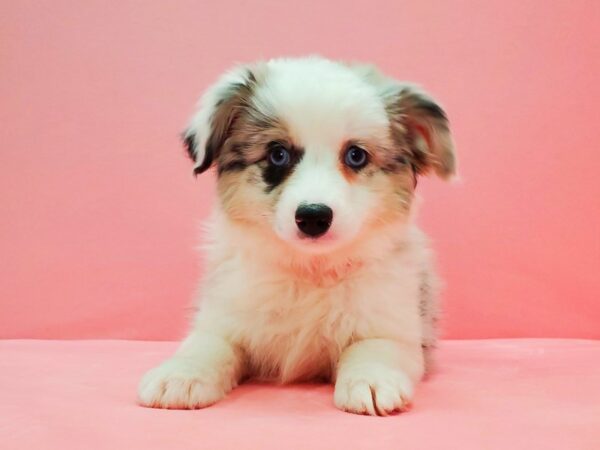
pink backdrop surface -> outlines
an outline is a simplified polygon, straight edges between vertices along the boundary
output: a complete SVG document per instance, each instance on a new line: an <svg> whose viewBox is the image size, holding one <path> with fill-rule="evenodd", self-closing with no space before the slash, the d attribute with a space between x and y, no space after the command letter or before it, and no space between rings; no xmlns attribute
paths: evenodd
<svg viewBox="0 0 600 450"><path fill-rule="evenodd" d="M323 54L328 57L371 61L398 78L417 81L442 100L450 116L459 152L462 181L450 186L436 180L422 180L419 188L425 199L420 222L434 240L446 286L446 337L457 338L539 336L600 338L600 133L598 128L600 48L600 6L596 0L552 1L321 1L197 2L97 1L3 1L0 9L0 337L174 339L184 333L191 299L202 266L196 251L199 224L209 211L215 185L211 175L194 179L178 138L200 92L233 63L283 55Z"/></svg>

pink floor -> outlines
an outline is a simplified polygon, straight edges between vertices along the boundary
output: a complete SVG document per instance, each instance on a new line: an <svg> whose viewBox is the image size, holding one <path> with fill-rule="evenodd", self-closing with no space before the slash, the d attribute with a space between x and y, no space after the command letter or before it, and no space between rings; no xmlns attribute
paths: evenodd
<svg viewBox="0 0 600 450"><path fill-rule="evenodd" d="M136 449L371 449L447 449L600 449L600 342L581 340L520 339L516 340L445 341L439 352L439 371L419 388L414 408L410 412L387 418L359 416L340 412L332 406L332 387L325 385L280 386L245 384L224 401L205 410L189 411L156 410L139 407L135 402L136 385L143 372L169 354L176 344L168 342L109 341L52 341L0 340L0 448L8 450L55 448Z"/></svg>

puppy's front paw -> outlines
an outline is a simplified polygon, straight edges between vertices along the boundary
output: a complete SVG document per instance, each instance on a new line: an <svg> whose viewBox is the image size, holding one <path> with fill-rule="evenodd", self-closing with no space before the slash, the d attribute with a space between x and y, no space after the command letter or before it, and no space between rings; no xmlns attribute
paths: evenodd
<svg viewBox="0 0 600 450"><path fill-rule="evenodd" d="M223 398L232 387L226 385L220 380L218 371L199 366L192 361L182 358L174 357L146 373L140 383L138 390L138 397L140 404L150 407L176 409L197 409L211 405Z"/></svg>
<svg viewBox="0 0 600 450"><path fill-rule="evenodd" d="M378 365L349 368L340 373L335 384L334 403L340 409L351 413L384 416L394 412L404 411L409 408L414 388L413 383L406 374L399 370L393 369Z"/></svg>

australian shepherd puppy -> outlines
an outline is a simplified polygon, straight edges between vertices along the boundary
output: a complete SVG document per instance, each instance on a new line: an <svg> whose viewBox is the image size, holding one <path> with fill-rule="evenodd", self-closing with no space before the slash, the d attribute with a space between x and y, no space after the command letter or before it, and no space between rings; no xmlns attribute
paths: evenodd
<svg viewBox="0 0 600 450"><path fill-rule="evenodd" d="M207 227L207 265L200 291L196 316L191 331L174 356L144 375L139 388L139 400L142 405L163 408L202 408L217 402L247 377L286 382L324 378L335 384L334 404L343 411L382 416L408 407L416 385L424 375L436 340L437 284L427 240L413 222L417 178L432 171L446 180L455 173L455 157L446 114L431 97L415 86L390 79L371 67L311 57L296 59L279 59L237 67L225 75L204 94L184 136L196 175L216 167L218 201Z"/></svg>

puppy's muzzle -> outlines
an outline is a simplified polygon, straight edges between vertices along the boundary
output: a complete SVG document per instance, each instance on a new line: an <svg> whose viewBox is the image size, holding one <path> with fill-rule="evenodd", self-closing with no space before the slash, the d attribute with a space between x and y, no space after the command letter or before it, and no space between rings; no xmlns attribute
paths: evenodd
<svg viewBox="0 0 600 450"><path fill-rule="evenodd" d="M323 204L302 204L296 209L295 219L297 226L303 235L308 236L312 238L316 238L323 235L327 232L331 225L333 217L333 212L331 208Z"/></svg>

